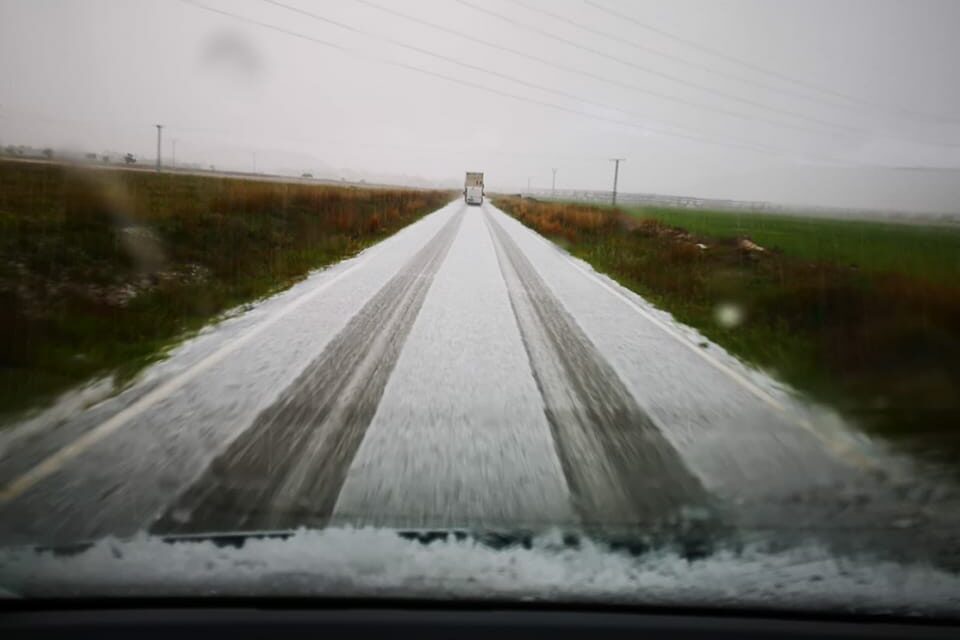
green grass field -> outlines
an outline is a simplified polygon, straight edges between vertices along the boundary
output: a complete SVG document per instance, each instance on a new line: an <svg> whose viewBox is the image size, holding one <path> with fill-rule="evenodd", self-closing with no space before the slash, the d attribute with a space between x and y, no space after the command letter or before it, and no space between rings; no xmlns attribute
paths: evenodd
<svg viewBox="0 0 960 640"><path fill-rule="evenodd" d="M829 261L872 271L888 271L945 282L954 282L960 279L960 228L956 228L860 220L839 220L815 217L744 212L693 210L659 207L626 208L630 214L643 218L650 218L703 235L724 238L746 236L765 248L778 250L793 257L816 261Z"/></svg>
<svg viewBox="0 0 960 640"><path fill-rule="evenodd" d="M333 187L121 170L77 170L67 166L0 161L0 417L11 415L91 377L114 372L124 380L184 336L210 322L223 311L285 288L314 269L350 256L450 201L452 194L441 192Z"/></svg>

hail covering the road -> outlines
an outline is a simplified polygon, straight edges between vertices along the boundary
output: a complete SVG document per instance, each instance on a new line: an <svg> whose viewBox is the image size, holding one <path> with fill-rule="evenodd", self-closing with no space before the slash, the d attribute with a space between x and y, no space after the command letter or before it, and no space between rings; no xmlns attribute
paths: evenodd
<svg viewBox="0 0 960 640"><path fill-rule="evenodd" d="M0 544L58 543L151 531L162 534L339 526L547 530L553 527L630 531L683 517L748 527L821 527L824 522L858 531L857 546L872 537L882 546L905 538L888 533L889 524L933 517L914 493L889 491L883 480L839 453L855 447L862 458L887 455L853 436L835 416L800 402L766 376L746 366L491 206L467 207L459 199L351 260L314 274L301 284L215 326L184 345L129 389L46 430L37 427L7 436L0 457L0 484L8 489L0 506ZM931 549L939 548L936 536L957 526L924 529ZM893 471L898 461L885 457L882 467ZM941 491L937 503L958 505ZM690 341L710 351L702 358Z"/></svg>
<svg viewBox="0 0 960 640"><path fill-rule="evenodd" d="M446 262L435 277L434 282L355 461L336 507L336 519L340 522L410 527L478 525L482 526L574 521L570 496L492 246L482 218L469 210Z"/></svg>

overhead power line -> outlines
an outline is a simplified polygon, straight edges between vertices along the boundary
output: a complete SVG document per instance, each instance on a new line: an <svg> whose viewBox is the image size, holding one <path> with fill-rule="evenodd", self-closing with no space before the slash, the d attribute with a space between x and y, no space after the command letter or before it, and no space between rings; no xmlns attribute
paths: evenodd
<svg viewBox="0 0 960 640"><path fill-rule="evenodd" d="M754 123L759 122L788 129L821 135L835 136L836 133L772 119L732 111L653 91L647 88L563 64L504 45L487 40L457 29L398 11L367 0L353 0L362 5L411 22L434 29L447 35L453 34L466 40L567 72L646 95L713 112L724 116L742 119ZM691 132L698 132L698 128L665 120L660 115L654 118L660 124ZM960 144L941 141L924 143L947 148L958 148ZM648 118L647 114L625 110L615 107L608 107L628 114ZM916 142L912 139L889 134L883 134L892 139ZM727 136L726 139L738 142L748 142ZM581 98L582 102L591 102Z"/></svg>
<svg viewBox="0 0 960 640"><path fill-rule="evenodd" d="M636 123L607 117L505 91L460 78L439 73L413 65L390 59L379 58L364 54L344 46L252 18L209 6L193 0L179 0L190 6L274 31L336 50L368 61L397 67L503 97L604 122L632 128L644 132L673 137L719 146L742 149L784 157L812 159L834 163L841 162L836 159L816 154L798 153L760 144L727 142L722 140L661 130Z"/></svg>
<svg viewBox="0 0 960 640"><path fill-rule="evenodd" d="M388 36L379 35L339 21L275 0L261 0L261 1L287 10L370 38L384 41L392 45L447 62L464 68L473 71L486 74L524 86L596 107L622 113L626 115L644 117L645 115L608 104L583 98L577 95L532 82L507 74L499 72L426 49L397 40ZM376 6L371 3L364 3L371 7Z"/></svg>
<svg viewBox="0 0 960 640"><path fill-rule="evenodd" d="M840 106L848 108L861 109L853 105L829 101L746 79L741 76L736 76L723 72L712 70L696 63L687 61L677 56L665 53L647 46L634 43L624 38L582 25L576 21L556 13L533 7L519 0L511 0L531 12L537 12L567 23L582 30L609 38L651 53L665 57L724 77L728 77L763 88L781 92L788 95L809 100L814 100L826 105L835 107ZM951 142L939 141L925 142L925 144L946 148L957 148L960 144ZM913 139L897 135L885 134L888 138L909 142L917 142Z"/></svg>
<svg viewBox="0 0 960 640"><path fill-rule="evenodd" d="M385 36L375 34L330 18L275 0L261 0L264 2L319 21L329 24L375 39L384 41L396 46L451 63L470 70L486 74L531 88L593 106L622 113L629 116L647 118L645 114L589 99L580 96L532 82L507 74L469 63ZM809 133L823 133L811 128L761 117L723 110L712 110L753 122L759 120L773 125ZM383 9L372 3L356 0L367 6ZM686 127L671 124L671 126L682 129ZM650 94L659 95L654 92L643 91ZM399 12L389 11L396 16Z"/></svg>
<svg viewBox="0 0 960 640"><path fill-rule="evenodd" d="M481 13L493 16L507 23L539 34L543 36L618 63L684 86L756 108L805 121L828 129L844 131L855 134L866 134L865 130L847 125L833 123L787 109L778 108L675 76L604 52L515 19L465 0L456 0L461 4Z"/></svg>
<svg viewBox="0 0 960 640"><path fill-rule="evenodd" d="M795 124L732 111L703 104L654 91L650 89L565 65L507 46L486 40L456 29L414 16L365 0L354 0L354 2L414 23L429 27L446 34L451 34L479 44L570 73L593 79L642 94L713 112L721 115L745 120L753 123L758 121L784 128L821 135L835 136L836 134ZM697 131L689 126L666 121L657 117L661 124L689 131ZM634 112L625 112L644 117L648 116Z"/></svg>
<svg viewBox="0 0 960 640"><path fill-rule="evenodd" d="M626 38L602 30L587 26L581 22L559 14L536 7L531 6L519 0L511 0L516 4L531 12L539 13L571 25L581 30L621 43L639 50L719 77L749 85L765 90L780 93L790 97L819 102L831 106L837 106L837 101L827 100L799 91L787 89L757 80L716 69Z"/></svg>
<svg viewBox="0 0 960 640"><path fill-rule="evenodd" d="M943 123L959 123L959 118L945 115L925 113L898 107L888 107L826 87L822 86L764 67L670 32L658 27L645 23L633 17L610 8L593 0L583 0L586 4L621 20L627 21L641 28L751 70L818 93L883 111L898 116L916 117Z"/></svg>

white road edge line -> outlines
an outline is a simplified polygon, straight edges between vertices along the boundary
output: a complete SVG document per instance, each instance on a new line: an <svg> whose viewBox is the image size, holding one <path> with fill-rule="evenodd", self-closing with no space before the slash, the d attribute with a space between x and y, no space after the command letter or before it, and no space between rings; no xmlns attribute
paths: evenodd
<svg viewBox="0 0 960 640"><path fill-rule="evenodd" d="M603 280L597 272L585 270L572 255L564 253L564 257L581 275L598 284L704 360L726 375L760 400L812 434L832 452L860 468L871 468L875 466L872 460L853 448L853 444L829 438L821 431L817 429L807 420L793 414L782 403L739 373L710 355L701 348L652 315L645 309ZM519 223L524 230L553 250L558 250L557 246L525 225ZM495 211L515 220L495 207Z"/></svg>
<svg viewBox="0 0 960 640"><path fill-rule="evenodd" d="M37 483L59 470L62 466L114 432L158 402L166 398L200 374L209 369L271 327L283 318L313 299L350 273L361 267L365 263L357 263L346 268L313 290L304 294L242 336L230 342L180 374L165 382L107 420L56 452L10 482L0 492L0 505L17 498Z"/></svg>

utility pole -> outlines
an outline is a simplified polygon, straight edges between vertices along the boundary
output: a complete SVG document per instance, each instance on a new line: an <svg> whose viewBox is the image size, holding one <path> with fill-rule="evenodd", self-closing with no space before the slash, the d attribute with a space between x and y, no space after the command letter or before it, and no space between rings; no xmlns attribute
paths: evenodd
<svg viewBox="0 0 960 640"><path fill-rule="evenodd" d="M157 172L161 172L162 162L161 158L162 154L162 129L164 125L160 124L156 124L157 132L157 151L156 168Z"/></svg>
<svg viewBox="0 0 960 640"><path fill-rule="evenodd" d="M552 170L553 174L551 192L551 197L555 197L556 178L557 168L553 168Z"/></svg>
<svg viewBox="0 0 960 640"><path fill-rule="evenodd" d="M619 162L625 162L625 158L614 158L609 160L615 162L615 169L613 186L612 203L613 206L616 206L617 187L618 179Z"/></svg>

